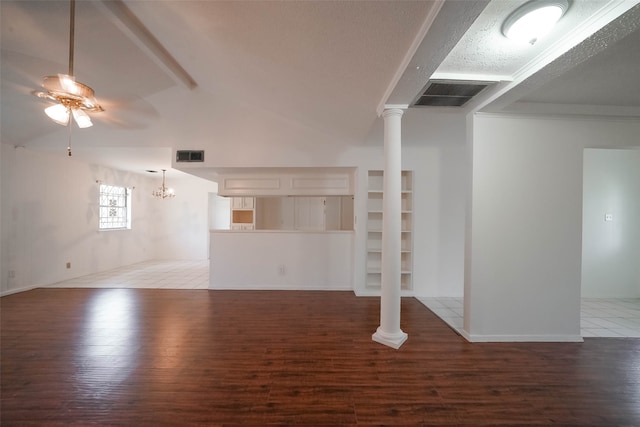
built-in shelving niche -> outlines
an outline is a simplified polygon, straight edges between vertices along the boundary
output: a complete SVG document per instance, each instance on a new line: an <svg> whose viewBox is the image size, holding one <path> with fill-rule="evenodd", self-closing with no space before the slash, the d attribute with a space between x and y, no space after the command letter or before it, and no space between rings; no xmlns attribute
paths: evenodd
<svg viewBox="0 0 640 427"><path fill-rule="evenodd" d="M383 170L369 170L368 174L367 225L367 262L366 289L371 290L379 290L381 286L382 233L383 205ZM405 291L413 290L412 276L413 265L413 171L401 171L401 222L402 226L401 239L401 289Z"/></svg>

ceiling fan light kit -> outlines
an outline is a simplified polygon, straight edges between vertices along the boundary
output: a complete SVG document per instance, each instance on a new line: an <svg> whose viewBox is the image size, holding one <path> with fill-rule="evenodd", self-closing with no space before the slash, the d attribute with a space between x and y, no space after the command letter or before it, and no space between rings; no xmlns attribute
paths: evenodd
<svg viewBox="0 0 640 427"><path fill-rule="evenodd" d="M75 19L75 0L70 0L70 28L69 51L69 74L59 74L55 76L48 76L44 77L42 86L46 90L43 92L36 92L36 96L57 103L44 109L45 113L56 123L67 126L72 115L79 128L85 128L93 126L91 120L87 112L100 112L104 111L95 98L94 91L91 87L75 80L73 73L74 39Z"/></svg>
<svg viewBox="0 0 640 427"><path fill-rule="evenodd" d="M55 123L62 125L67 125L69 120L69 112L68 108L61 104L55 104L44 109L47 116L51 118Z"/></svg>
<svg viewBox="0 0 640 427"><path fill-rule="evenodd" d="M95 112L104 111L95 98L93 89L86 85L75 81L72 76L61 74L57 76L48 76L44 78L43 87L48 91L36 93L39 97L53 101L58 103L45 108L45 113L55 122L62 125L67 125L70 117L69 111L71 111L76 122L80 128L90 127L92 123L86 111Z"/></svg>
<svg viewBox="0 0 640 427"><path fill-rule="evenodd" d="M556 23L565 13L569 7L569 0L533 0L524 4L511 13L504 22L502 28L502 32L504 36L514 41L533 45L541 38L548 34Z"/></svg>

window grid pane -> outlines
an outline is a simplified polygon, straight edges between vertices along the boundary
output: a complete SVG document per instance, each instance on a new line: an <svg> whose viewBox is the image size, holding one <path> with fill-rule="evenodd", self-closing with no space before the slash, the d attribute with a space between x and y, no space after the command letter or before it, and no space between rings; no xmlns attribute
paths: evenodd
<svg viewBox="0 0 640 427"><path fill-rule="evenodd" d="M130 228L128 199L128 193L127 188L123 187L113 186L100 184L99 209L99 229L125 229Z"/></svg>

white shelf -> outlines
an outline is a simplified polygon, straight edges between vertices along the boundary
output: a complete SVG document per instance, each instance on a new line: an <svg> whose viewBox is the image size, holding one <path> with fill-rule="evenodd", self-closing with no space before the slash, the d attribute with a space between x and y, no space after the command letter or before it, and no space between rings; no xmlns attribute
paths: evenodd
<svg viewBox="0 0 640 427"><path fill-rule="evenodd" d="M381 269L379 268L370 268L372 269L367 269L367 273L372 274L381 274ZM412 272L411 270L401 270L401 274L405 275L409 275L413 273Z"/></svg>
<svg viewBox="0 0 640 427"><path fill-rule="evenodd" d="M372 253L382 253L382 249L380 248L369 248L368 247L367 252ZM410 250L401 249L401 253L412 253L412 251Z"/></svg>
<svg viewBox="0 0 640 427"><path fill-rule="evenodd" d="M378 214L382 215L382 211L369 211L370 214ZM404 215L405 214L411 214L414 212L412 211L406 211L402 210L404 211L399 212Z"/></svg>
<svg viewBox="0 0 640 427"><path fill-rule="evenodd" d="M371 194L383 194L383 190L368 190L368 193ZM410 194L414 193L410 190L401 190L401 194L405 195L406 194Z"/></svg>
<svg viewBox="0 0 640 427"><path fill-rule="evenodd" d="M367 247L366 292L377 292L381 289L382 219L383 213L382 209L383 191L383 170L369 170L368 175L368 199L367 203L368 211L368 221L367 228L368 236ZM401 238L401 255L402 259L401 276L401 292L407 292L412 291L412 246L413 218L412 214L413 200L413 171L402 171L401 208L402 223Z"/></svg>

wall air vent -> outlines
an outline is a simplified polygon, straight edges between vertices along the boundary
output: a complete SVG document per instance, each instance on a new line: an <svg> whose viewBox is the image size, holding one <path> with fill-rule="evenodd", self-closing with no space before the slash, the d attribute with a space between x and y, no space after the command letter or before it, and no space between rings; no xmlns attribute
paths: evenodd
<svg viewBox="0 0 640 427"><path fill-rule="evenodd" d="M178 150L176 156L176 162L204 162L204 150Z"/></svg>
<svg viewBox="0 0 640 427"><path fill-rule="evenodd" d="M496 82L478 81L448 80L430 80L423 92L412 105L415 106L456 107L462 106L489 86Z"/></svg>

